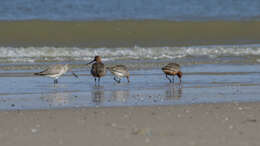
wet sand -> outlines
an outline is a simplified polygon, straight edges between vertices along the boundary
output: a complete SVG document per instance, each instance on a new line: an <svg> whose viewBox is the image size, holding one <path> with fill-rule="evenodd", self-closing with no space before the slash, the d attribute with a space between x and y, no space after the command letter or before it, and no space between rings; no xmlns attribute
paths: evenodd
<svg viewBox="0 0 260 146"><path fill-rule="evenodd" d="M86 108L74 109L52 110L0 111L0 137L1 145L6 146L20 145L23 146L47 146L62 145L66 146L77 145L88 145L97 146L104 145L111 146L122 145L126 146L141 145L147 145L156 146L160 145L167 146L171 145L188 146L217 146L221 145L226 146L256 146L260 144L259 134L260 126L260 107L259 103L226 103L222 104L197 104L187 105L165 106L139 107L122 107L100 108Z"/></svg>
<svg viewBox="0 0 260 146"><path fill-rule="evenodd" d="M67 46L90 47L132 47L136 45L149 47L162 46L182 46L205 45L243 44L255 44L259 43L260 32L259 25L260 22L256 21L217 21L185 22L150 20L134 21L136 20L114 21L80 21L76 22L64 21L47 21L34 20L30 21L0 21L0 26L2 28L0 35L0 44L8 46L61 46L59 47Z"/></svg>

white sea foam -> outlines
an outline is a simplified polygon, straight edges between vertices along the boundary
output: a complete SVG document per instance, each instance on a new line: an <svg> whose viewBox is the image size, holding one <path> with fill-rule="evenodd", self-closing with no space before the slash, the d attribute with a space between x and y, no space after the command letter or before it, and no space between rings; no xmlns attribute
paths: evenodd
<svg viewBox="0 0 260 146"><path fill-rule="evenodd" d="M88 60L92 59L94 56L98 55L102 56L106 60L116 60L139 59L169 59L191 57L197 57L202 56L212 58L228 56L253 56L260 57L260 46L255 45L253 46L211 46L189 47L153 47L145 48L141 47L127 48L88 48L66 47L25 47L27 48L19 47L0 47L0 62L33 62L38 61L42 62L47 61L65 61L74 60L72 61Z"/></svg>

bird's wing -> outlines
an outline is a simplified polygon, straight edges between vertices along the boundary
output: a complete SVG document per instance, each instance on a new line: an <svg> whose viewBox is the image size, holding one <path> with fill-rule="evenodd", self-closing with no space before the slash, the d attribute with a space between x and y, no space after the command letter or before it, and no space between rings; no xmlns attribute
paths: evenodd
<svg viewBox="0 0 260 146"><path fill-rule="evenodd" d="M171 71L176 72L180 71L180 65L175 63L169 63L169 64L163 67L162 70L167 70Z"/></svg>
<svg viewBox="0 0 260 146"><path fill-rule="evenodd" d="M50 66L44 70L38 73L35 74L39 75L47 75L58 74L60 71L62 66L60 65L53 65L55 66Z"/></svg>
<svg viewBox="0 0 260 146"><path fill-rule="evenodd" d="M102 63L98 63L96 67L96 69L97 73L101 73L105 72L105 65Z"/></svg>

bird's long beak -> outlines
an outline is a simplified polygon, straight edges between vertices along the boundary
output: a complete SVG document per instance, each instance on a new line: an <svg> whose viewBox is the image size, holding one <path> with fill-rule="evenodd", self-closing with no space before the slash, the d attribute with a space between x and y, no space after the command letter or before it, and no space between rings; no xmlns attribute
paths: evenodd
<svg viewBox="0 0 260 146"><path fill-rule="evenodd" d="M96 60L92 60L92 61L86 64L87 65L88 65L94 62Z"/></svg>
<svg viewBox="0 0 260 146"><path fill-rule="evenodd" d="M69 70L72 74L74 77L78 78L80 77L71 70L73 69L69 69Z"/></svg>
<svg viewBox="0 0 260 146"><path fill-rule="evenodd" d="M79 78L77 74L76 74L72 71L71 71L73 76L77 78Z"/></svg>

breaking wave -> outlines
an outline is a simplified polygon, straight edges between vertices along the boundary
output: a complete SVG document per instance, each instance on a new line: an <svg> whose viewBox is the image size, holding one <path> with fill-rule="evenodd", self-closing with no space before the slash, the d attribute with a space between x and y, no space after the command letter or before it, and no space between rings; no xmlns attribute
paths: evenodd
<svg viewBox="0 0 260 146"><path fill-rule="evenodd" d="M142 60L151 59L158 60L179 58L183 58L187 57L189 58L202 56L211 58L237 56L255 56L260 58L260 45L253 45L249 46L243 45L241 46L208 46L186 47L149 47L145 48L136 46L132 48L87 48L67 47L61 48L63 47L0 47L0 62L37 62L60 61L83 61L92 59L94 56L99 55L103 57L105 61L116 60Z"/></svg>

